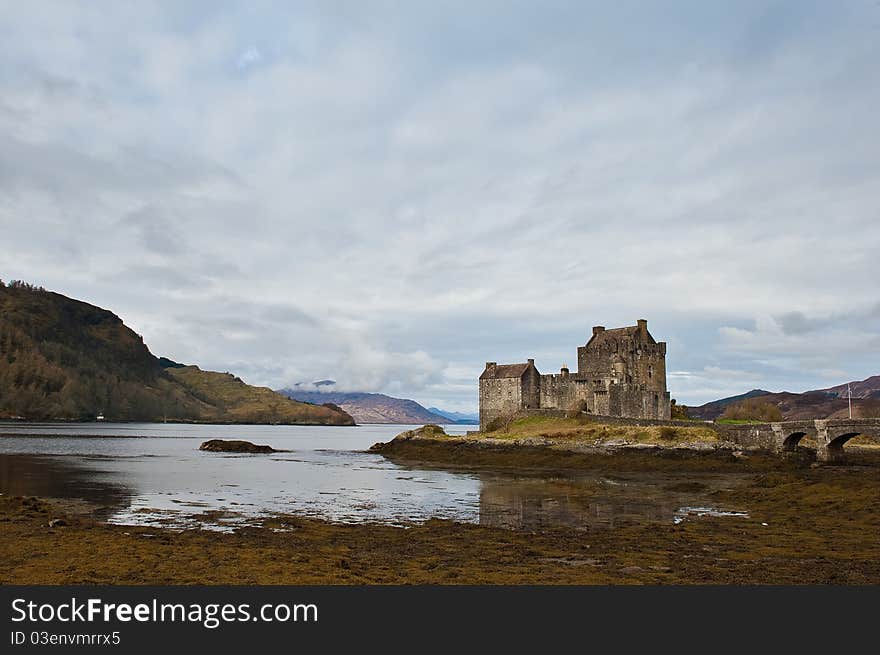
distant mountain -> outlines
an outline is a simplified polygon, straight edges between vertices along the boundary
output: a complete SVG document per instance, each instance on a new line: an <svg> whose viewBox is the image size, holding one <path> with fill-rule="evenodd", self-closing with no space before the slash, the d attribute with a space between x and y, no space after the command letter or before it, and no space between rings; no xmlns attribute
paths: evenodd
<svg viewBox="0 0 880 655"><path fill-rule="evenodd" d="M443 424L451 422L446 417L432 412L413 400L397 398L377 393L355 392L315 391L292 388L278 390L278 393L298 401L312 403L333 403L351 415L359 423L411 424L438 423Z"/></svg>
<svg viewBox="0 0 880 655"><path fill-rule="evenodd" d="M771 392L763 390L755 389L748 392L710 402L700 406L688 406L687 410L690 417L693 418L707 420L713 420L719 417L729 405L747 399L770 394Z"/></svg>
<svg viewBox="0 0 880 655"><path fill-rule="evenodd" d="M759 398L763 401L778 406L784 420L790 420L824 418L844 418L849 416L849 404L846 383L829 388L798 393L786 392L771 392L760 390L754 390L744 394L710 402L698 407L687 407L690 417L706 420L716 420L730 405L751 398ZM880 376L873 376L861 381L851 382L853 416L859 418L880 417Z"/></svg>
<svg viewBox="0 0 880 655"><path fill-rule="evenodd" d="M463 413L447 411L435 407L431 407L427 409L433 413L444 417L457 424L478 425L479 423L479 416L475 413Z"/></svg>
<svg viewBox="0 0 880 655"><path fill-rule="evenodd" d="M230 374L209 372L153 356L141 338L110 311L20 282L0 284L0 418L18 418L34 420L94 420L100 414L107 420L236 422L327 424L350 425L354 419L339 408L314 406L293 401L264 388L251 387Z"/></svg>
<svg viewBox="0 0 880 655"><path fill-rule="evenodd" d="M880 375L876 375L861 381L849 383L849 389L846 383L825 389L821 390L822 391L835 394L839 397L847 399L849 390L851 390L852 398L867 399L880 399Z"/></svg>

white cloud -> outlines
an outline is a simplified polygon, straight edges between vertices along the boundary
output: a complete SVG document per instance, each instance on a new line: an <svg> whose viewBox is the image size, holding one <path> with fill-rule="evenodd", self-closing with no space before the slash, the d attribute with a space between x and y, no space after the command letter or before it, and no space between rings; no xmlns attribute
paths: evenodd
<svg viewBox="0 0 880 655"><path fill-rule="evenodd" d="M253 46L251 46L242 52L236 60L236 67L240 70L248 68L262 61L263 56L259 49Z"/></svg>

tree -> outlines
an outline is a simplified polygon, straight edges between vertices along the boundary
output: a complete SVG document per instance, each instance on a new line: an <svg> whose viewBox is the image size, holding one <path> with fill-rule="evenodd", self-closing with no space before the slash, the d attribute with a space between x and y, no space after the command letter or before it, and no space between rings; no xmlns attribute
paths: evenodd
<svg viewBox="0 0 880 655"><path fill-rule="evenodd" d="M671 403L671 419L676 420L689 420L690 418L687 406L682 405L678 405L676 400L672 398Z"/></svg>
<svg viewBox="0 0 880 655"><path fill-rule="evenodd" d="M771 402L762 399L760 397L746 399L732 404L728 406L719 419L767 422L774 422L781 421L783 417L780 408Z"/></svg>

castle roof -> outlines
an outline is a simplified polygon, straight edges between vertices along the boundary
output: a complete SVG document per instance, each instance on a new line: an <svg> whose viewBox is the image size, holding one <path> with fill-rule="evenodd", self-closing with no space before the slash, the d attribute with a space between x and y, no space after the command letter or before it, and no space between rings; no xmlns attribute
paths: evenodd
<svg viewBox="0 0 880 655"><path fill-rule="evenodd" d="M607 329L600 333L599 336L609 337L634 336L638 331L638 326L626 326L624 327Z"/></svg>
<svg viewBox="0 0 880 655"><path fill-rule="evenodd" d="M516 363L518 364L498 365L489 367L481 374L480 379L521 378L523 374L527 371L531 364L529 363Z"/></svg>
<svg viewBox="0 0 880 655"><path fill-rule="evenodd" d="M592 345L597 346L609 341L627 338L649 343L657 343L647 330L646 321L641 325L627 326L616 328L607 329L603 328L594 328L594 332L591 338L587 343L588 346Z"/></svg>

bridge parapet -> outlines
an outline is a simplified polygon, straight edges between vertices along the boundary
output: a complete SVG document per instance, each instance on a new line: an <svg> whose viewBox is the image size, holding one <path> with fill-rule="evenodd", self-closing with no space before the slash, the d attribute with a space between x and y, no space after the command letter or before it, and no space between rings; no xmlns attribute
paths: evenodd
<svg viewBox="0 0 880 655"><path fill-rule="evenodd" d="M880 419L811 419L768 423L730 425L716 424L716 429L729 440L744 446L764 448L777 452L794 451L804 437L811 437L817 442L817 459L824 462L839 461L843 458L843 445L855 436L866 435L880 438Z"/></svg>
<svg viewBox="0 0 880 655"><path fill-rule="evenodd" d="M779 449L778 439L770 423L738 424L725 424L715 423L714 428L727 440L748 448L757 448L775 451Z"/></svg>
<svg viewBox="0 0 880 655"><path fill-rule="evenodd" d="M880 437L880 419L828 419L815 421L817 432L817 459L824 462L839 461L844 457L843 447L851 438L862 435L874 437Z"/></svg>
<svg viewBox="0 0 880 655"><path fill-rule="evenodd" d="M800 420L796 421L791 421L772 423L771 426L775 438L777 451L795 451L801 440L805 437L810 437L815 439L817 435L817 429L815 420Z"/></svg>
<svg viewBox="0 0 880 655"><path fill-rule="evenodd" d="M823 423L828 430L839 433L849 432L855 430L861 434L865 434L873 436L880 434L880 418L864 418L862 419L827 419L820 421L817 420L816 423Z"/></svg>

